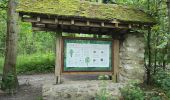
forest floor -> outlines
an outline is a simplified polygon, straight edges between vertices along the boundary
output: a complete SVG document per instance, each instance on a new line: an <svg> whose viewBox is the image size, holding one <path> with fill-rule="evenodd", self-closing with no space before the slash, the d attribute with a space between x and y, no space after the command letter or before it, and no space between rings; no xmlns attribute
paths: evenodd
<svg viewBox="0 0 170 100"><path fill-rule="evenodd" d="M42 74L38 75L22 75L18 76L18 80L19 80L20 87L17 93L13 95L5 95L4 93L4 95L0 93L0 100L42 100L42 88L43 84L47 82L48 83L50 82L55 84L55 78L54 74ZM86 80L90 80L97 79L97 76L95 75L91 75L87 76L86 74L86 76L82 75L83 76L64 76L63 75L62 80L67 81L71 81L82 80L82 79Z"/></svg>

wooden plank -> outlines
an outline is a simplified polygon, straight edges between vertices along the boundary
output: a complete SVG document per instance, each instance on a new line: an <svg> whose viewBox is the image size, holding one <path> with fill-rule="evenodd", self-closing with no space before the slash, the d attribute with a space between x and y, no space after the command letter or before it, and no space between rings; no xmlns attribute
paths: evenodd
<svg viewBox="0 0 170 100"><path fill-rule="evenodd" d="M112 79L114 82L118 82L118 78L119 66L119 58L120 60L119 55L119 40L118 39L114 39L113 46L113 62L114 70L113 74Z"/></svg>
<svg viewBox="0 0 170 100"><path fill-rule="evenodd" d="M132 27L132 25L130 23L129 26L130 30Z"/></svg>
<svg viewBox="0 0 170 100"><path fill-rule="evenodd" d="M87 23L87 26L90 26L90 21L87 21L86 25Z"/></svg>
<svg viewBox="0 0 170 100"><path fill-rule="evenodd" d="M38 22L36 18L23 18L22 16L22 21L25 22Z"/></svg>
<svg viewBox="0 0 170 100"><path fill-rule="evenodd" d="M59 22L57 18L55 18L55 24L59 24L57 23Z"/></svg>
<svg viewBox="0 0 170 100"><path fill-rule="evenodd" d="M114 20L110 22L115 24L116 23L120 23L117 19L114 19Z"/></svg>
<svg viewBox="0 0 170 100"><path fill-rule="evenodd" d="M112 72L64 72L60 75L112 75Z"/></svg>
<svg viewBox="0 0 170 100"><path fill-rule="evenodd" d="M74 25L75 21L73 20L71 20L71 24Z"/></svg>
<svg viewBox="0 0 170 100"><path fill-rule="evenodd" d="M105 25L104 21L103 23L102 21L101 26L104 27Z"/></svg>
<svg viewBox="0 0 170 100"><path fill-rule="evenodd" d="M112 29L104 28L100 29L100 33L99 31L90 31L90 27L80 27L80 29L78 30L74 30L70 28L67 28L70 26L65 26L61 28L59 24L59 26L58 28L56 24L56 27L50 27L52 26L48 27L49 25L46 25L47 27L41 27L33 25L32 28L33 31L47 31L56 32L58 30L62 29L63 32L74 33L90 34L97 34L108 35L112 35L113 31L114 33L118 32Z"/></svg>
<svg viewBox="0 0 170 100"><path fill-rule="evenodd" d="M28 22L36 23L47 24L51 24L62 25L66 25L73 26L71 25L85 27L90 27L105 28L117 28L128 29L129 27L128 25L124 25L124 24L119 25L118 23L114 23L113 25L113 23L99 22L94 22L90 21L92 22L88 21L87 22L83 21L85 22L81 21L70 20L72 21L68 20L60 19L52 19L38 18L23 18L23 21Z"/></svg>
<svg viewBox="0 0 170 100"><path fill-rule="evenodd" d="M37 17L37 21L40 22L41 20L41 18L39 17Z"/></svg>
<svg viewBox="0 0 170 100"><path fill-rule="evenodd" d="M118 23L117 23L115 23L115 27L117 27L118 29L119 25Z"/></svg>
<svg viewBox="0 0 170 100"><path fill-rule="evenodd" d="M62 31L58 31L57 33L56 31L56 58L55 69L56 83L56 84L60 84L61 82L61 74L62 60Z"/></svg>

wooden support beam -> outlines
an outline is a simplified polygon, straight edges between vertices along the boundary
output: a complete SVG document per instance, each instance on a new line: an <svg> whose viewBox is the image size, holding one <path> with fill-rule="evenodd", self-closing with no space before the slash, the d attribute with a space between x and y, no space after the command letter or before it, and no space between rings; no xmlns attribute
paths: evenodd
<svg viewBox="0 0 170 100"><path fill-rule="evenodd" d="M25 17L27 18L23 17L22 16L22 21L27 22L32 22L30 23L37 22L37 19L35 18L29 18Z"/></svg>
<svg viewBox="0 0 170 100"><path fill-rule="evenodd" d="M118 82L118 78L119 66L119 58L120 60L119 55L119 40L118 39L114 39L113 44L113 62L112 60L113 64L114 70L112 78L114 82Z"/></svg>
<svg viewBox="0 0 170 100"><path fill-rule="evenodd" d="M119 26L119 24L117 23L115 23L115 27L118 28Z"/></svg>
<svg viewBox="0 0 170 100"><path fill-rule="evenodd" d="M57 23L58 25L58 21L59 22L57 18L56 17L54 21L56 25Z"/></svg>
<svg viewBox="0 0 170 100"><path fill-rule="evenodd" d="M56 84L60 84L61 82L61 75L62 61L62 31L58 31L57 33L56 31L56 56L55 69L56 83Z"/></svg>
<svg viewBox="0 0 170 100"><path fill-rule="evenodd" d="M36 15L36 17L30 14L21 14L20 12L20 16L21 16L23 21L27 22L38 23L50 24L65 25L73 25L83 27L81 26L85 27L89 26L90 27L96 27L113 28L120 28L125 29L123 28L133 29L131 28L135 29L139 29L140 27L140 29L144 26L144 29L148 29L145 26L151 26L151 24L145 23L125 22L119 21L121 20L114 19L111 21L98 20L94 20L90 19L82 20L78 18L70 18L54 17L56 16L50 17L45 16L47 17L45 17L41 15Z"/></svg>
<svg viewBox="0 0 170 100"><path fill-rule="evenodd" d="M54 19L41 18L39 19L38 17L38 21L36 18L23 18L23 21L28 22L36 23L41 24L51 24L55 25L53 24L60 25L67 25L71 26L73 25L79 27L85 27L100 28L110 28L114 29L117 28L124 29L128 29L132 27L132 25L121 23L120 22L118 23L119 22L115 23L103 22L102 21L100 22L96 22L90 21L92 22L88 21L82 21L76 20L76 22L73 18L70 22L70 20L59 19L55 18L56 19L52 18ZM133 24L133 28L138 27L140 26L134 26Z"/></svg>
<svg viewBox="0 0 170 100"><path fill-rule="evenodd" d="M41 20L41 18L39 17L37 17L37 21L40 22Z"/></svg>
<svg viewBox="0 0 170 100"><path fill-rule="evenodd" d="M101 26L104 27L105 25L104 21L103 23L102 21Z"/></svg>
<svg viewBox="0 0 170 100"><path fill-rule="evenodd" d="M129 29L133 28L132 27L131 23L130 25L129 23Z"/></svg>
<svg viewBox="0 0 170 100"><path fill-rule="evenodd" d="M111 20L111 23L121 23L117 20L115 18L112 22Z"/></svg>
<svg viewBox="0 0 170 100"><path fill-rule="evenodd" d="M74 20L71 20L71 24L74 25L75 21L74 23Z"/></svg>
<svg viewBox="0 0 170 100"><path fill-rule="evenodd" d="M90 21L87 21L87 26L90 26Z"/></svg>

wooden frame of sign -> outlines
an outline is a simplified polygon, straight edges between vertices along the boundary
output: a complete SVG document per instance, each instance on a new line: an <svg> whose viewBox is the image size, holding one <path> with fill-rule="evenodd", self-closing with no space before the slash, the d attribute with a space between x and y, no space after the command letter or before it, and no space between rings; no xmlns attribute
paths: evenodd
<svg viewBox="0 0 170 100"><path fill-rule="evenodd" d="M62 57L62 74L75 74L73 73L78 74L99 74L104 73L102 74L107 74L111 75L112 74L114 70L113 65L114 61L113 63L113 53L114 53L112 49L113 47L113 40L111 39L104 39L88 38L77 38L63 37L62 40L62 54L63 52ZM88 67L90 68L85 67L85 71L84 68L79 68L75 66L73 69L73 70L65 70L67 69L66 66L66 61L65 57L66 59L66 53L65 55L66 49L66 41L72 41L74 44L76 40L78 44L81 44L80 41L87 42L94 42L91 44L95 43L100 44L96 42L102 42L106 43L109 42L110 48L109 47L110 51L109 49L110 54L109 57L110 55L109 61L110 59L109 63L111 64L108 66L109 67L104 69L99 67L93 68L95 67ZM74 70L75 69L81 69L79 70Z"/></svg>
<svg viewBox="0 0 170 100"><path fill-rule="evenodd" d="M56 42L57 44L56 49L58 46L58 53L56 50L56 65L55 72L57 79L57 84L60 83L61 83L61 75L80 75L80 74L84 75L88 74L105 75L110 75L112 76L112 80L117 81L118 70L119 62L119 40L117 39L109 39L107 38L103 39L93 38L75 37L77 38L69 37L65 37L59 36L58 38L58 42ZM110 41L112 42L111 51L111 68L113 69L109 70L102 70L104 71L99 70L89 71L90 70L84 71L65 71L64 68L65 64L64 66L64 55L65 57L64 51L65 49L64 42L66 39L73 40L84 40L105 41Z"/></svg>

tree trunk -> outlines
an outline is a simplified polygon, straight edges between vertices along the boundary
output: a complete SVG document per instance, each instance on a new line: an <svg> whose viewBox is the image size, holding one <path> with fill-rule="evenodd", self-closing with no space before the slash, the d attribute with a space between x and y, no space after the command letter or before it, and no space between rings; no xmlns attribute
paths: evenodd
<svg viewBox="0 0 170 100"><path fill-rule="evenodd" d="M17 25L18 23L17 22L18 16L16 12L15 11L16 7L16 3L15 1L17 0L9 0L8 3L7 18L8 16L7 21L7 29L6 44L5 61L3 71L2 84L1 86L3 90L14 90L14 91L17 90L18 86L18 81L16 71L16 66L17 50L17 31L18 33ZM12 92L12 91L8 91L11 92Z"/></svg>
<svg viewBox="0 0 170 100"><path fill-rule="evenodd" d="M168 30L169 35L170 33L170 0L167 0L167 4L168 14L169 23ZM170 39L169 39L167 47L168 49L168 60L170 64Z"/></svg>
<svg viewBox="0 0 170 100"><path fill-rule="evenodd" d="M150 82L151 78L151 66L152 68L151 63L151 58L152 60L151 56L152 58L151 53L151 29L149 27L148 32L147 40L148 52L148 59L147 72L147 83L148 85L151 84L151 80Z"/></svg>

